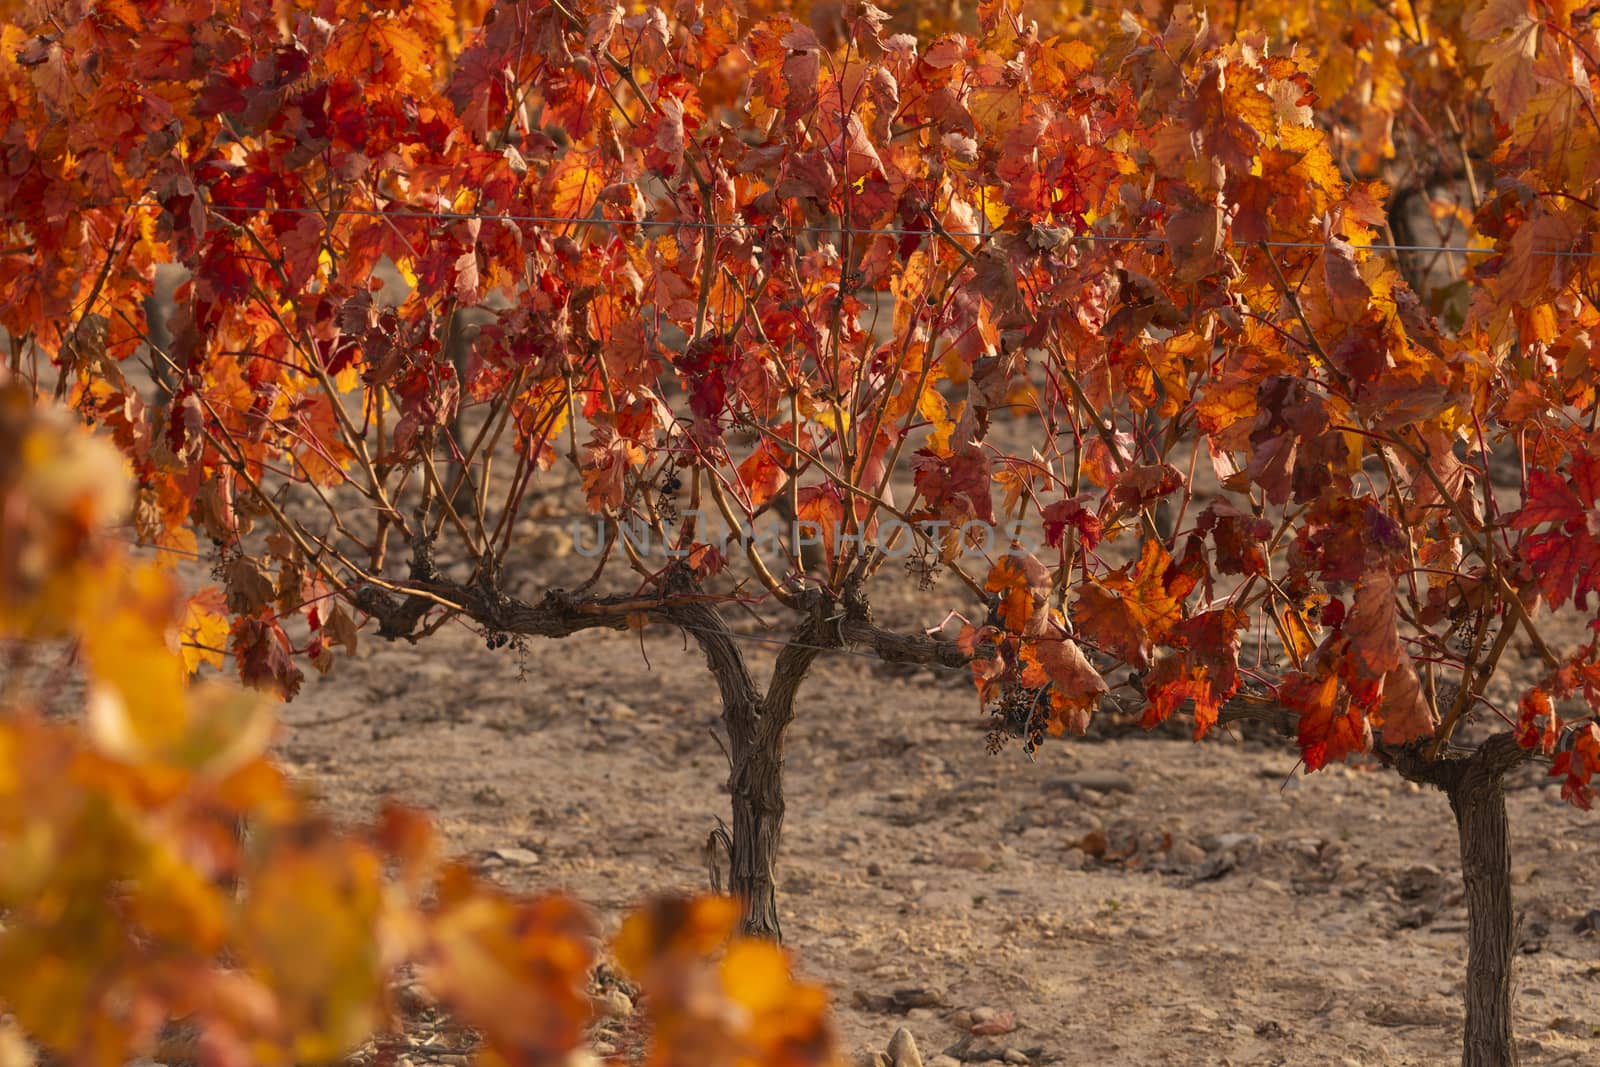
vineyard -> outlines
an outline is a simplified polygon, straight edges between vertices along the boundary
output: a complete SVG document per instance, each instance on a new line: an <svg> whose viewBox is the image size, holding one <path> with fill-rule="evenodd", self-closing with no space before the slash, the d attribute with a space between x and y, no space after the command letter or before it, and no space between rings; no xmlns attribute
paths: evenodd
<svg viewBox="0 0 1600 1067"><path fill-rule="evenodd" d="M1600 931L1591 811L1600 759L1600 355L1600 12L1567 0L908 5L492 0L0 0L0 1022L0 1064L263 1063L954 1067L963 1063L1588 1064L1600 1053Z"/></svg>

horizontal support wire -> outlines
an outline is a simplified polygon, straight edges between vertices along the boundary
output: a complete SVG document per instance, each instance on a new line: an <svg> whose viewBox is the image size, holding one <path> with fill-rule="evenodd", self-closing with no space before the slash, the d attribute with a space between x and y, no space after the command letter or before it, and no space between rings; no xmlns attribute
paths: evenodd
<svg viewBox="0 0 1600 1067"><path fill-rule="evenodd" d="M582 226L622 226L710 231L758 230L769 229L785 232L872 236L937 236L983 240L997 236L1005 231L956 231L940 228L878 227L874 228L813 224L787 225L652 219L637 220L548 215L443 211L433 212L399 209L281 207L208 204L210 210L225 214L248 215L277 213L309 215L327 218L338 215L384 218L416 218L448 222L476 220ZM1376 244L1357 244L1349 246L1361 251L1423 254L1498 255L1502 249L1464 246ZM1060 234L1059 241L1167 244L1167 238L1153 235L1115 234ZM1297 249L1326 249L1324 242L1262 241L1241 243L1233 247ZM1533 254L1579 258L1599 257L1597 252L1548 251L1534 250Z"/></svg>

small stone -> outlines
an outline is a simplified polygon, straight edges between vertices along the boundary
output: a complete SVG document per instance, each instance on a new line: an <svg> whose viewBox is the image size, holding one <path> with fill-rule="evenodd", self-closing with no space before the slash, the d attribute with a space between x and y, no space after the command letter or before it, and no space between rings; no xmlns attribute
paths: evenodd
<svg viewBox="0 0 1600 1067"><path fill-rule="evenodd" d="M946 1021L952 1026L962 1031L969 1030L974 1021L973 1014L970 1010L961 1009L952 1012L946 1016Z"/></svg>
<svg viewBox="0 0 1600 1067"><path fill-rule="evenodd" d="M1563 1034L1587 1038L1593 1035L1595 1028L1593 1024L1577 1018L1563 1016L1553 1020L1550 1025L1550 1029Z"/></svg>
<svg viewBox="0 0 1600 1067"><path fill-rule="evenodd" d="M891 1060L884 1052L877 1050L863 1050L857 1057L856 1061L859 1067L893 1067Z"/></svg>
<svg viewBox="0 0 1600 1067"><path fill-rule="evenodd" d="M1058 861L1058 866L1068 870L1080 870L1086 865L1087 855L1076 847L1062 854Z"/></svg>
<svg viewBox="0 0 1600 1067"><path fill-rule="evenodd" d="M998 1009L990 1007L979 1007L971 1010L971 1022L975 1024L987 1022L993 1019L999 1014Z"/></svg>
<svg viewBox="0 0 1600 1067"><path fill-rule="evenodd" d="M538 853L525 848L515 847L493 849L490 855L507 863L522 866L534 866L540 864L541 858Z"/></svg>
<svg viewBox="0 0 1600 1067"><path fill-rule="evenodd" d="M869 877L877 878L883 876L883 868L879 863L874 862L867 864L866 873Z"/></svg>
<svg viewBox="0 0 1600 1067"><path fill-rule="evenodd" d="M1121 772L1105 770L1100 771L1088 770L1047 780L1043 785L1046 791L1080 792L1084 790L1092 790L1100 793L1117 792L1132 793L1136 784L1130 776Z"/></svg>
<svg viewBox="0 0 1600 1067"><path fill-rule="evenodd" d="M559 528L547 526L539 526L528 534L525 541L526 551L529 557L536 560L544 560L564 558L572 553L574 545L572 536Z"/></svg>
<svg viewBox="0 0 1600 1067"><path fill-rule="evenodd" d="M1594 908L1576 922L1574 928L1575 932L1580 933L1600 932L1600 908Z"/></svg>
<svg viewBox="0 0 1600 1067"><path fill-rule="evenodd" d="M1168 853L1168 860L1173 866L1186 867L1194 866L1204 861L1206 854L1203 849L1188 841L1181 841L1172 846Z"/></svg>
<svg viewBox="0 0 1600 1067"><path fill-rule="evenodd" d="M611 701L606 705L605 712L606 716L613 720L624 721L637 719L637 711L627 704L619 701Z"/></svg>
<svg viewBox="0 0 1600 1067"><path fill-rule="evenodd" d="M908 1029L901 1027L893 1035L888 1046L889 1067L924 1067L921 1057L913 1037Z"/></svg>
<svg viewBox="0 0 1600 1067"><path fill-rule="evenodd" d="M608 1057L613 1056L616 1052L616 1047L607 1042L596 1041L592 1046L592 1050L598 1057Z"/></svg>
<svg viewBox="0 0 1600 1067"><path fill-rule="evenodd" d="M927 1067L963 1067L961 1062L953 1057L941 1054L932 1058L927 1063Z"/></svg>
<svg viewBox="0 0 1600 1067"><path fill-rule="evenodd" d="M1019 1050L1014 1048L1006 1048L1002 1055L1002 1061L1007 1064L1024 1065L1030 1064L1031 1062L1027 1055Z"/></svg>
<svg viewBox="0 0 1600 1067"><path fill-rule="evenodd" d="M1216 836L1216 842L1218 850L1231 850L1236 848L1252 846L1259 842L1259 835L1253 833L1231 832Z"/></svg>
<svg viewBox="0 0 1600 1067"><path fill-rule="evenodd" d="M600 1017L621 1019L630 1017L633 1013L634 1007L632 1000L626 993L614 989L593 998L594 1009Z"/></svg>

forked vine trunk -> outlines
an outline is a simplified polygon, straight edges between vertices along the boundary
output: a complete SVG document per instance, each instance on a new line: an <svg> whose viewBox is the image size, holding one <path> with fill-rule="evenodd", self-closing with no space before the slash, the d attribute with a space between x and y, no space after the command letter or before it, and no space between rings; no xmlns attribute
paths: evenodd
<svg viewBox="0 0 1600 1067"><path fill-rule="evenodd" d="M675 613L675 620L691 632L701 647L719 687L729 744L732 831L729 843L730 891L744 903L743 931L750 935L781 941L781 928L777 907L777 863L785 814L783 778L784 746L799 689L817 654L839 642L823 621L823 604L819 602L779 653L766 694L762 694L751 675L736 636L713 606L695 604Z"/></svg>

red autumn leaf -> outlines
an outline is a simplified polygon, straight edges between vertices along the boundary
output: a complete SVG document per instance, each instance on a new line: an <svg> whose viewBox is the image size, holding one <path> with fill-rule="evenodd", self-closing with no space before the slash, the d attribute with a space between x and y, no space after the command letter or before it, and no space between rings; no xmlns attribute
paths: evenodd
<svg viewBox="0 0 1600 1067"><path fill-rule="evenodd" d="M1519 714L1516 730L1517 739L1522 748L1537 749L1547 754L1553 754L1562 729L1562 721L1555 711L1554 704L1549 694L1542 688L1536 687L1525 693L1519 702Z"/></svg>
<svg viewBox="0 0 1600 1067"><path fill-rule="evenodd" d="M1196 528L1201 534L1210 533L1216 547L1215 560L1218 573L1250 575L1262 573L1266 566L1265 549L1273 531L1272 523L1268 520L1244 514L1222 497L1211 503L1200 515Z"/></svg>
<svg viewBox="0 0 1600 1067"><path fill-rule="evenodd" d="M1571 749L1556 753L1552 761L1550 776L1564 778L1561 790L1562 797L1573 805L1586 811L1591 809L1594 795L1591 783L1596 772L1600 772L1600 724L1591 722L1575 731Z"/></svg>
<svg viewBox="0 0 1600 1067"><path fill-rule="evenodd" d="M275 692L284 699L292 699L299 689L304 676L292 661L292 647L287 635L275 620L260 618L242 618L236 620L232 632L232 646L242 682L251 687Z"/></svg>
<svg viewBox="0 0 1600 1067"><path fill-rule="evenodd" d="M914 464L916 488L935 516L958 528L974 519L989 525L994 521L992 498L992 467L988 456L977 445L969 445L948 456L940 456L926 450L919 450Z"/></svg>
<svg viewBox="0 0 1600 1067"><path fill-rule="evenodd" d="M1019 650L1023 666L1021 681L1026 686L1037 688L1048 684L1051 709L1049 728L1051 733L1057 735L1069 730L1076 734L1084 734L1101 698L1110 689L1077 643L1070 638L1052 616L1056 612L1040 610L1029 621L1029 633Z"/></svg>
<svg viewBox="0 0 1600 1067"><path fill-rule="evenodd" d="M1186 701L1194 701L1195 740L1204 736L1217 721L1221 707L1238 689L1239 632L1249 620L1244 612L1227 608L1200 614L1178 624L1166 638L1179 652L1160 657L1143 681L1147 704L1141 722L1148 729L1165 720Z"/></svg>
<svg viewBox="0 0 1600 1067"><path fill-rule="evenodd" d="M1353 704L1333 673L1326 671L1315 675L1295 671L1279 686L1278 695L1283 704L1299 714L1298 736L1303 758L1309 771L1316 771L1330 762L1344 760L1348 755L1370 751L1371 730L1362 711Z"/></svg>
<svg viewBox="0 0 1600 1067"><path fill-rule="evenodd" d="M740 482L745 486L752 509L760 508L768 503L788 482L789 478L780 448L764 437L749 456L739 464L737 469Z"/></svg>
<svg viewBox="0 0 1600 1067"><path fill-rule="evenodd" d="M1358 322L1368 307L1371 297L1371 289L1363 278L1353 249L1349 243L1336 237L1330 237L1326 243L1323 256L1324 278L1331 307L1338 322L1351 325Z"/></svg>
<svg viewBox="0 0 1600 1067"><path fill-rule="evenodd" d="M994 615L1007 631L1020 634L1028 630L1036 614L1043 608L1051 588L1050 574L1031 553L1017 549L999 559L992 568L985 582L985 590L998 595Z"/></svg>
<svg viewBox="0 0 1600 1067"><path fill-rule="evenodd" d="M1600 457L1581 452L1573 457L1570 475L1543 469L1529 471L1524 507L1510 518L1511 525L1524 531L1543 525L1551 528L1525 536L1518 548L1553 607L1560 607L1570 597L1579 610L1587 610L1587 595L1600 590L1600 469Z"/></svg>
<svg viewBox="0 0 1600 1067"><path fill-rule="evenodd" d="M1376 679L1399 667L1406 659L1398 634L1398 591L1394 576L1386 570L1368 571L1357 581L1354 606L1344 623L1343 630L1349 641L1351 653L1350 662L1367 677Z"/></svg>
<svg viewBox="0 0 1600 1067"><path fill-rule="evenodd" d="M1181 619L1181 605L1169 593L1165 580L1173 560L1159 541L1149 541L1144 544L1139 562L1123 567L1103 580L1080 590L1072 609L1073 623L1084 637L1139 669L1149 666L1152 647Z"/></svg>
<svg viewBox="0 0 1600 1067"><path fill-rule="evenodd" d="M839 547L839 537L845 533L845 508L836 486L806 486L798 491L795 531L796 540L804 544L822 545L826 559L831 567Z"/></svg>
<svg viewBox="0 0 1600 1067"><path fill-rule="evenodd" d="M1102 537L1103 525L1101 519L1087 506L1088 496L1080 496L1054 502L1043 509L1042 516L1047 543L1052 547L1061 547L1066 528L1070 526L1076 530L1086 548L1092 550L1098 545Z"/></svg>
<svg viewBox="0 0 1600 1067"><path fill-rule="evenodd" d="M1384 676L1382 693L1378 707L1378 716L1381 721L1381 738L1387 744L1402 745L1433 735L1437 722L1434 710L1423 693L1420 678L1408 656L1405 661Z"/></svg>
<svg viewBox="0 0 1600 1067"><path fill-rule="evenodd" d="M1116 510L1121 513L1136 512L1154 503L1178 489L1184 482L1183 474L1170 464L1132 466L1117 476L1112 484L1109 497Z"/></svg>

